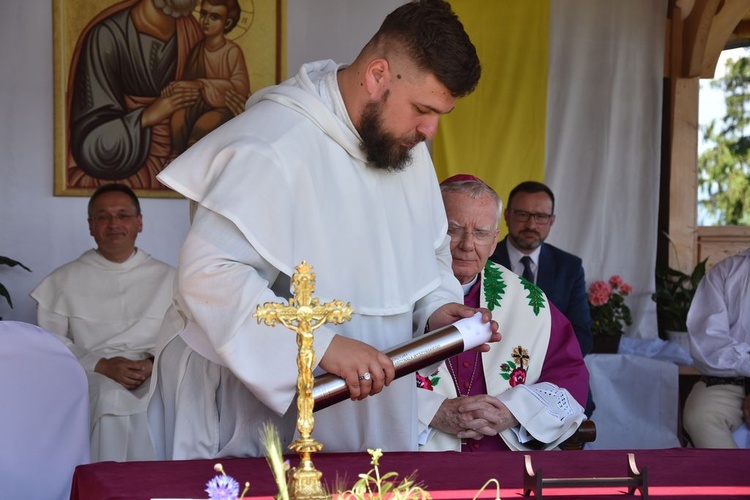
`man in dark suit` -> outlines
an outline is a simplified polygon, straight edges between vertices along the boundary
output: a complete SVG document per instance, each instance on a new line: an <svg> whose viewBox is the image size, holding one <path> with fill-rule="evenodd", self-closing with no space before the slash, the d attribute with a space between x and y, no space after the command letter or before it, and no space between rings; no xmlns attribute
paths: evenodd
<svg viewBox="0 0 750 500"><path fill-rule="evenodd" d="M544 184L533 181L525 181L514 188L509 195L504 215L509 234L499 243L490 259L510 269L535 284L544 291L548 298L568 319L572 325L584 356L590 352L593 346L591 329L592 323L588 301L582 259L549 244L544 243L555 221L554 208L555 202L553 192ZM587 416L591 416L595 405L590 396L586 411Z"/></svg>

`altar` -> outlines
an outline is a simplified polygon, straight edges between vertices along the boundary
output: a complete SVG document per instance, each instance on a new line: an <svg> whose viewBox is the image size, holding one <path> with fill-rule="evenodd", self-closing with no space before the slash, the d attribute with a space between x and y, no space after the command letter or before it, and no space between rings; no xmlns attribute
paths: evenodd
<svg viewBox="0 0 750 500"><path fill-rule="evenodd" d="M470 500L491 477L500 483L500 499L523 498L524 455L529 455L536 472L543 471L544 477L557 478L627 476L627 450L472 453L446 452L422 453L386 452L380 460L380 473L395 471L401 479L413 473L435 499ZM102 462L77 467L73 478L71 500L93 500L206 499L205 485L216 473L213 468L216 462L222 463L226 472L242 484L250 481L249 498L271 499L277 490L265 458L236 459L147 462ZM632 450L638 469L648 471L648 497L685 500L700 499L750 499L750 450L718 450L673 448L656 450ZM315 467L323 473L323 483L329 487L339 481L349 488L359 473L367 473L371 467L368 453L323 453L316 454ZM627 487L598 487L544 489L544 496L564 499L589 499L640 498L640 493L627 497ZM490 487L478 498L496 498L494 487ZM289 456L293 467L298 461L297 456Z"/></svg>
<svg viewBox="0 0 750 500"><path fill-rule="evenodd" d="M388 480L397 484L409 476L434 499L515 498L532 494L574 499L621 497L625 494L648 498L750 498L749 450L665 449L555 451L472 453L450 452L386 452L379 460L378 477L391 473L399 475ZM298 428L300 437L288 447L300 456L288 456L292 468L287 481L291 498L319 498L351 488L361 474L370 474L373 462L369 453L321 453L325 446L313 438L313 406L324 399L314 397L313 367L315 360L312 344L313 330L327 322L339 324L351 317L352 309L340 300L322 304L312 297L315 279L310 267L303 260L292 278L295 294L288 305L269 303L258 307L253 316L271 326L280 323L296 332L298 347ZM216 464L240 484L250 484L245 498L272 498L279 491L266 458L229 458L174 461L131 462L101 462L77 467L72 480L71 500L166 500L206 498L206 485L217 473ZM465 341L445 343L443 338L437 351L444 352L454 344L463 350ZM437 349L418 347L419 360ZM367 371L359 380L370 379Z"/></svg>

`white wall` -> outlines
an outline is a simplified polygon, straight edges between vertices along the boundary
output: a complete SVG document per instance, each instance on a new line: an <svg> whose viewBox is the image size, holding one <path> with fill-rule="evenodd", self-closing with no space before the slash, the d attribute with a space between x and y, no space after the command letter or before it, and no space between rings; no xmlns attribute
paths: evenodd
<svg viewBox="0 0 750 500"><path fill-rule="evenodd" d="M14 301L13 310L0 298L0 318L35 323L35 303L27 294L56 267L76 258L95 244L88 233L86 218L87 197L53 197L53 45L52 1L32 0L3 0L3 14L0 18L0 66L4 69L0 82L0 114L4 119L0 126L0 254L23 262L32 272L0 266L0 282L8 288ZM287 32L288 36L287 75L293 75L304 61L329 58L342 62L350 62L377 28L385 15L404 1L397 0L288 0ZM145 227L136 244L156 257L175 266L180 246L188 229L187 202L181 199L147 199L141 199Z"/></svg>

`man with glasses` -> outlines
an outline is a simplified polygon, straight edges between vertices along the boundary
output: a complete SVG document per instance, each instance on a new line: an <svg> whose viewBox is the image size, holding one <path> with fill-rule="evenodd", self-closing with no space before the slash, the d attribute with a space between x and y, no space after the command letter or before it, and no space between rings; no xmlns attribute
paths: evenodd
<svg viewBox="0 0 750 500"><path fill-rule="evenodd" d="M171 302L175 269L134 246L143 224L139 201L134 192L124 185L109 184L101 187L91 196L88 206L89 230L98 247L87 251L77 259L55 270L41 282L31 294L38 304L38 325L58 336L76 356L87 373L91 408L91 461L149 460L155 457L148 433L146 414L149 379L151 375L155 345L162 319Z"/></svg>
<svg viewBox="0 0 750 500"><path fill-rule="evenodd" d="M508 229L508 234L497 246L490 259L495 262L507 267L542 289L550 300L571 322L583 355L589 354L593 346L593 340L591 332L592 321L588 302L583 266L580 258L545 242L555 221L554 209L555 205L554 195L550 188L543 183L532 181L524 181L511 190L504 216ZM593 401L591 396L585 413L590 417L594 409Z"/></svg>
<svg viewBox="0 0 750 500"><path fill-rule="evenodd" d="M491 345L489 352L468 351L417 374L421 451L488 451L554 448L574 432L584 419L583 408L587 399L588 374L569 321L548 301L541 290L508 269L488 260L496 246L502 204L493 189L474 176L461 174L442 181L441 191L447 217L453 273L463 287L465 306L490 308L503 336L502 341Z"/></svg>

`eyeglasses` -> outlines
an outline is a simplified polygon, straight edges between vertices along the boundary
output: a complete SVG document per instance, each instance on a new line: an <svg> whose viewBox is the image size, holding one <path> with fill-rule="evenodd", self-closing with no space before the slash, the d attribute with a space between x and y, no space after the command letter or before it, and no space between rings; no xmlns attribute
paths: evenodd
<svg viewBox="0 0 750 500"><path fill-rule="evenodd" d="M512 215L514 219L519 222L527 222L532 216L536 223L542 225L547 225L550 221L553 214L537 213L533 213L525 211L510 209Z"/></svg>
<svg viewBox="0 0 750 500"><path fill-rule="evenodd" d="M456 224L449 224L448 231L448 235L453 239L462 240L468 232L477 243L484 244L492 242L497 235L497 230L479 229L475 229L471 231L468 231L463 227Z"/></svg>
<svg viewBox="0 0 750 500"><path fill-rule="evenodd" d="M98 214L94 216L90 217L90 220L100 224L109 223L113 221L124 223L129 221L137 216L137 214L120 213L116 214Z"/></svg>

